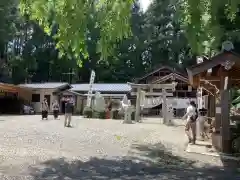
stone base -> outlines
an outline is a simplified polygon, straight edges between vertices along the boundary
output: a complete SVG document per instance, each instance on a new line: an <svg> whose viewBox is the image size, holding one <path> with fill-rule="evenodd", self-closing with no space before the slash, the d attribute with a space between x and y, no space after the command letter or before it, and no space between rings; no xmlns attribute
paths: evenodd
<svg viewBox="0 0 240 180"><path fill-rule="evenodd" d="M220 133L212 133L212 145L216 150L221 152L222 150L222 137Z"/></svg>
<svg viewBox="0 0 240 180"><path fill-rule="evenodd" d="M221 157L221 158L229 160L233 160L240 161L240 157L238 156L231 155L227 154L221 153L218 151L213 147L211 147L211 143L207 142L198 141L197 140L196 145L190 145L189 143L186 149L186 152L191 153L199 154L204 155L217 157Z"/></svg>
<svg viewBox="0 0 240 180"><path fill-rule="evenodd" d="M128 120L124 120L123 123L124 124L133 124L133 122Z"/></svg>

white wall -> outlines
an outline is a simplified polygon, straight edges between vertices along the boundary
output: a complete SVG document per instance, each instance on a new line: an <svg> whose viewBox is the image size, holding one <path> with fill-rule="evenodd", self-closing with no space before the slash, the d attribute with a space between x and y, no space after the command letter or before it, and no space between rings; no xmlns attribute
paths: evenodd
<svg viewBox="0 0 240 180"><path fill-rule="evenodd" d="M58 96L56 96L52 94L55 90L56 89L41 89L39 90L33 90L32 94L40 94L40 102L34 102L34 103L32 102L34 110L38 113L41 112L41 103L43 102L45 94L46 95L50 95L50 112L52 112L52 102L53 104L54 100L58 100Z"/></svg>

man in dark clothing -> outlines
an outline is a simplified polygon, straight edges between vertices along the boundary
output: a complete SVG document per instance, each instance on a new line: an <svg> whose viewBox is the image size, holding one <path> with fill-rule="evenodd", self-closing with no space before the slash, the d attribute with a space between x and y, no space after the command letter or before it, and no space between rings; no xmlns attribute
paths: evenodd
<svg viewBox="0 0 240 180"><path fill-rule="evenodd" d="M70 126L72 116L73 110L74 107L72 102L71 102L69 98L66 100L65 109L65 119L64 126L67 127L71 127L71 124Z"/></svg>

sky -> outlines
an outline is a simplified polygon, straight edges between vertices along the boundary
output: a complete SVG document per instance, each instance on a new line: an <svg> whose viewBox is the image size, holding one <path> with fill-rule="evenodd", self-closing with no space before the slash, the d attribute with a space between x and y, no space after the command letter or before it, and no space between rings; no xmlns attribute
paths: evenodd
<svg viewBox="0 0 240 180"><path fill-rule="evenodd" d="M140 2L144 12L145 12L150 4L151 0L140 0Z"/></svg>

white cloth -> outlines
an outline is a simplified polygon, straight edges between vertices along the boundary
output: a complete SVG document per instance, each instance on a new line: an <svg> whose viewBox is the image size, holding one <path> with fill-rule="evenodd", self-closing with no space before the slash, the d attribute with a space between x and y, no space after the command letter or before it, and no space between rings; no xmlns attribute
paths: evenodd
<svg viewBox="0 0 240 180"><path fill-rule="evenodd" d="M204 125L206 119L208 119L204 116L199 116L197 120L198 126L198 137L200 134L201 133L205 132L204 131Z"/></svg>
<svg viewBox="0 0 240 180"><path fill-rule="evenodd" d="M47 102L42 102L42 111L48 111L48 106Z"/></svg>
<svg viewBox="0 0 240 180"><path fill-rule="evenodd" d="M189 107L188 105L186 116L187 114L187 122L191 120L191 117L196 115L196 108L191 105Z"/></svg>
<svg viewBox="0 0 240 180"><path fill-rule="evenodd" d="M54 103L53 106L53 110L59 110L59 104L58 103Z"/></svg>

